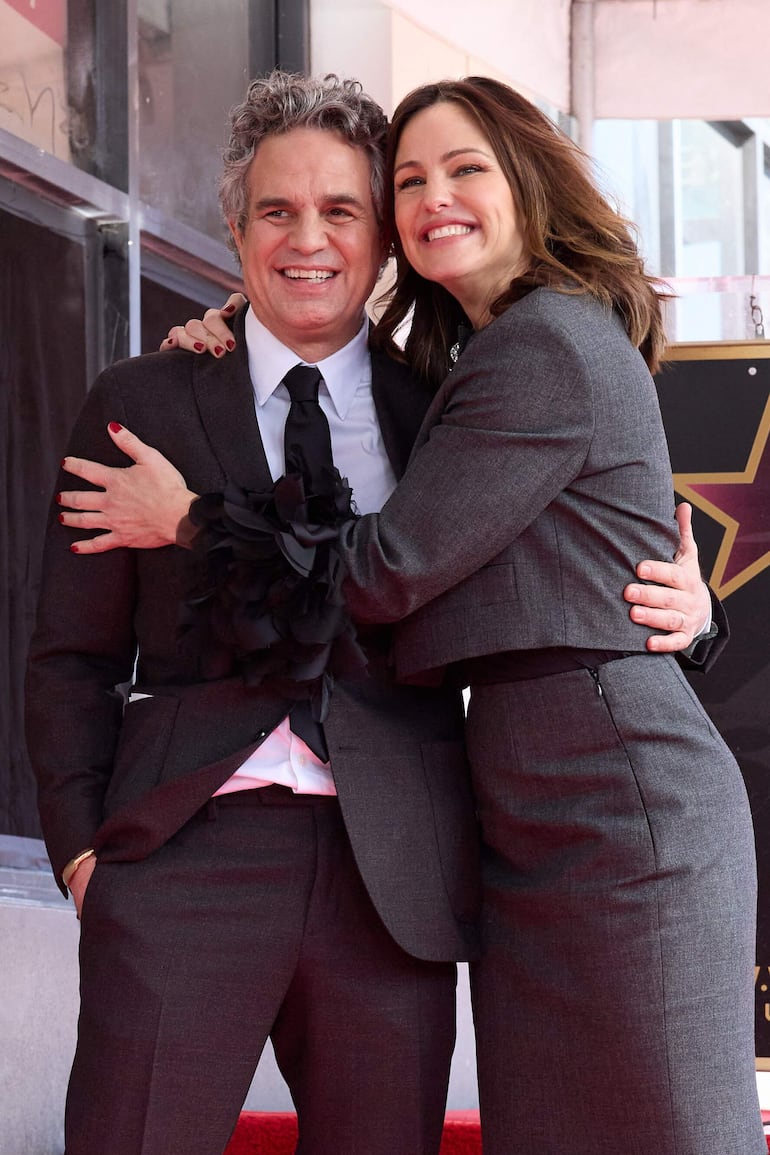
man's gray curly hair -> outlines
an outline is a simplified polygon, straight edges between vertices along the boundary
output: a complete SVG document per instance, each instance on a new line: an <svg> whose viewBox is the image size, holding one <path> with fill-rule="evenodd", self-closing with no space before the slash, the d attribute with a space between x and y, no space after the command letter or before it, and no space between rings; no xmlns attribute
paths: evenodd
<svg viewBox="0 0 770 1155"><path fill-rule="evenodd" d="M239 232L245 228L248 218L248 171L259 144L266 136L286 133L296 128L317 128L336 132L351 145L362 149L369 159L371 168L371 189L378 222L382 224L382 210L384 191L384 153L388 119L379 105L363 92L361 84L354 80L341 80L333 73L319 79L276 70L265 78L252 81L243 102L231 110L231 136L223 154L224 168L219 187L220 201L225 218L233 223Z"/></svg>

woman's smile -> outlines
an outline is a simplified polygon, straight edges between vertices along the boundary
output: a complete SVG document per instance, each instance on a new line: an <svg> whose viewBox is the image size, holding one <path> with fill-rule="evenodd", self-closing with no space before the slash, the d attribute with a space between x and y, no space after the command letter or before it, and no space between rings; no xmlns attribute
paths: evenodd
<svg viewBox="0 0 770 1155"><path fill-rule="evenodd" d="M394 172L395 219L406 258L421 276L440 284L456 297L476 327L486 323L489 304L526 268L528 256L512 191L487 137L470 114L453 101L443 101L419 112L406 124L399 141Z"/></svg>

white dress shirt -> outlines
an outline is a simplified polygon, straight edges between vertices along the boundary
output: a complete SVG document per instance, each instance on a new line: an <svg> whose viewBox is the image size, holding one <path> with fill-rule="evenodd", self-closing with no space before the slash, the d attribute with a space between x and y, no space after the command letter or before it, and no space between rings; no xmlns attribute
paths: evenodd
<svg viewBox="0 0 770 1155"><path fill-rule="evenodd" d="M358 514L379 511L397 484L386 453L372 395L372 374L368 343L368 319L364 318L358 334L344 347L316 364L323 377L319 392L319 403L329 422L334 462L342 476L348 478ZM272 478L276 480L284 471L284 428L290 405L289 393L281 380L301 360L266 329L249 308L246 315L245 330L250 375L254 390L256 417ZM216 793L222 794L276 783L290 787L294 792L332 795L336 792L329 764L321 762L298 736L293 734L286 717Z"/></svg>

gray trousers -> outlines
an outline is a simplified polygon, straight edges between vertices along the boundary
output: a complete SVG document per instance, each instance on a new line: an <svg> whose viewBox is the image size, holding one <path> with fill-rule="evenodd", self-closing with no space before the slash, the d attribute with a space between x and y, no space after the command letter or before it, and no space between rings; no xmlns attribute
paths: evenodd
<svg viewBox="0 0 770 1155"><path fill-rule="evenodd" d="M468 720L468 744L484 839L483 956L471 973L476 1028L484 1155L713 1155L766 1155L754 1078L754 978L756 877L751 817L739 769L673 660L662 655L640 655L604 664L593 677L589 670L473 689Z"/></svg>
<svg viewBox="0 0 770 1155"><path fill-rule="evenodd" d="M455 966L450 963L428 963L409 956L389 937L372 905L356 867L336 799L298 798L280 786L217 799L192 819L174 838L143 862L97 864L84 902L81 942L81 1015L66 1112L66 1155L220 1155L229 1140L268 1034L298 1110L301 1155L438 1155L454 1034Z"/></svg>

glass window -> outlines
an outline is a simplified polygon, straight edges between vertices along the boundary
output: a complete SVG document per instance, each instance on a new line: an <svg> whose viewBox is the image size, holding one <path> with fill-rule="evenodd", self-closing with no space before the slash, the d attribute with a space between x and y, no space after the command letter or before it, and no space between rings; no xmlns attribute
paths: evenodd
<svg viewBox="0 0 770 1155"><path fill-rule="evenodd" d="M759 204L760 242L759 264L760 272L765 273L770 273L770 147L765 143L764 150L764 174L760 181Z"/></svg>
<svg viewBox="0 0 770 1155"><path fill-rule="evenodd" d="M681 244L677 257L676 276L702 276L743 273L745 268L743 232L744 219L742 154L739 148L705 121L681 120L679 124L681 190Z"/></svg>
<svg viewBox="0 0 770 1155"><path fill-rule="evenodd" d="M66 60L67 0L50 0L37 4L28 0L0 0L0 127L64 161L71 160L68 130Z"/></svg>
<svg viewBox="0 0 770 1155"><path fill-rule="evenodd" d="M658 126L656 121L601 120L596 122L594 130L594 153L597 163L597 175L603 189L619 208L636 226L640 250L651 272L658 275L661 271L660 236L660 208L658 158Z"/></svg>
<svg viewBox="0 0 770 1155"><path fill-rule="evenodd" d="M669 122L602 120L595 125L594 149L600 181L638 227L641 251L651 272L671 280L679 297L666 308L667 329L672 340L714 340L743 337L746 326L746 301L744 285L729 289L726 284L742 278L747 261L746 206L752 203L752 189L745 189L745 158L743 146L753 133L743 122L712 123L696 120L678 120ZM759 249L761 269L770 257L770 233L761 223L770 219L770 176L760 191Z"/></svg>
<svg viewBox="0 0 770 1155"><path fill-rule="evenodd" d="M211 285L208 292L201 292L195 296L193 292L181 293L144 275L141 282L142 318L142 353L156 352L173 324L182 324L192 317L200 317L211 304L223 304L228 294L221 286Z"/></svg>
<svg viewBox="0 0 770 1155"><path fill-rule="evenodd" d="M155 208L219 240L225 235L216 194L229 109L242 99L250 73L249 4L244 0L215 3L210 0L139 0L140 197Z"/></svg>
<svg viewBox="0 0 770 1155"><path fill-rule="evenodd" d="M0 723L0 832L26 837L39 837L35 787L25 748L23 721L23 680L25 660L34 621L42 547L50 497L71 425L86 393L86 236L89 226L63 211L58 225L62 232L6 211L0 197L0 269L3 275L0 296L0 327L3 333L3 355L0 361L0 475L3 479L3 511L0 517L0 636L7 640L0 649L0 683L3 687ZM37 214L29 197L30 218Z"/></svg>

